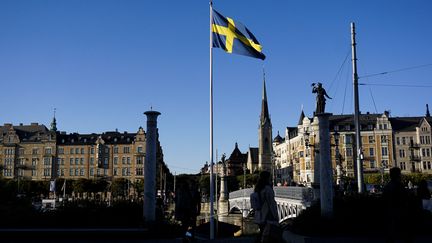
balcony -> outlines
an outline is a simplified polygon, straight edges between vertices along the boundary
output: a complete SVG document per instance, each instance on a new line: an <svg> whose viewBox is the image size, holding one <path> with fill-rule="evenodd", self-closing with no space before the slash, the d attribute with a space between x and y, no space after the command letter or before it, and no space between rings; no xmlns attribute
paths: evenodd
<svg viewBox="0 0 432 243"><path fill-rule="evenodd" d="M420 162L421 160L421 158L420 157L415 155L414 156L410 155L412 156L409 156L410 161Z"/></svg>

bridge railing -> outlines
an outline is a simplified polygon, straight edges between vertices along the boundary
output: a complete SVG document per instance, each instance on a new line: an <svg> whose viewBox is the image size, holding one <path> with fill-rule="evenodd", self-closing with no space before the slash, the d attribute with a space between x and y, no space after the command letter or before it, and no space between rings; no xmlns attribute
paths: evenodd
<svg viewBox="0 0 432 243"><path fill-rule="evenodd" d="M312 201L313 199L313 192L312 188L304 187L273 187L275 193L275 197L277 198L281 198L292 199L303 201ZM253 188L246 188L229 193L229 198L231 199L240 198L244 197L249 198L250 194L253 192Z"/></svg>

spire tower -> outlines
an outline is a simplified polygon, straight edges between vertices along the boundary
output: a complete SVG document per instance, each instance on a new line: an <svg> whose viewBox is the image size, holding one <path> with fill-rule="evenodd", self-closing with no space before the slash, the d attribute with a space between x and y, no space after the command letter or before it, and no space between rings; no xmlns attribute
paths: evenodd
<svg viewBox="0 0 432 243"><path fill-rule="evenodd" d="M264 170L271 171L272 165L272 126L268 108L268 105L266 89L265 73L263 70L263 87L262 100L260 120L259 133L259 164L258 166L260 170Z"/></svg>

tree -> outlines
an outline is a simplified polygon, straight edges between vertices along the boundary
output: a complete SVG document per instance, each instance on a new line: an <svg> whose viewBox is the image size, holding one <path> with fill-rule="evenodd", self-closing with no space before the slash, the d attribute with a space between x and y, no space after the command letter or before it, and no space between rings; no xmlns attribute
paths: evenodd
<svg viewBox="0 0 432 243"><path fill-rule="evenodd" d="M124 197L128 194L126 192L127 190L128 180L124 178L117 178L113 180L111 184L111 192L114 197Z"/></svg>

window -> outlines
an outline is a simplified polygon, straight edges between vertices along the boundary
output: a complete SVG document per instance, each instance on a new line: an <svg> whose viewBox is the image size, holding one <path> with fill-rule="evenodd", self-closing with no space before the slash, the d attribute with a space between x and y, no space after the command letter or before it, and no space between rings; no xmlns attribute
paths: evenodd
<svg viewBox="0 0 432 243"><path fill-rule="evenodd" d="M58 148L58 154L64 154L64 148Z"/></svg>
<svg viewBox="0 0 432 243"><path fill-rule="evenodd" d="M51 158L49 157L44 157L44 166L50 166L51 164Z"/></svg>
<svg viewBox="0 0 432 243"><path fill-rule="evenodd" d="M78 176L79 174L79 169L77 167L75 170L75 176Z"/></svg>
<svg viewBox="0 0 432 243"><path fill-rule="evenodd" d="M388 141L388 136L386 135L381 135L381 143L387 143Z"/></svg>
<svg viewBox="0 0 432 243"><path fill-rule="evenodd" d="M352 157L353 156L353 152L352 148L346 148L346 157Z"/></svg>
<svg viewBox="0 0 432 243"><path fill-rule="evenodd" d="M400 145L400 137L396 137L396 144L399 145Z"/></svg>
<svg viewBox="0 0 432 243"><path fill-rule="evenodd" d="M379 124L379 130L382 130L382 124Z"/></svg>
<svg viewBox="0 0 432 243"><path fill-rule="evenodd" d="M426 156L429 157L430 157L431 153L430 154L430 150L428 147L426 150Z"/></svg>
<svg viewBox="0 0 432 243"><path fill-rule="evenodd" d="M70 148L70 154L74 154L74 149L72 148Z"/></svg>
<svg viewBox="0 0 432 243"><path fill-rule="evenodd" d="M406 170L406 163L405 162L401 162L400 165L401 170Z"/></svg>
<svg viewBox="0 0 432 243"><path fill-rule="evenodd" d="M32 166L37 166L37 160L39 159L35 158L32 158Z"/></svg>
<svg viewBox="0 0 432 243"><path fill-rule="evenodd" d="M94 154L94 147L91 147L90 152L92 154Z"/></svg>
<svg viewBox="0 0 432 243"><path fill-rule="evenodd" d="M117 176L118 174L118 169L116 168L115 167L113 172L114 176Z"/></svg>
<svg viewBox="0 0 432 243"><path fill-rule="evenodd" d="M90 176L94 176L94 168L90 168Z"/></svg>
<svg viewBox="0 0 432 243"><path fill-rule="evenodd" d="M370 168L372 169L376 168L376 164L375 160L371 160L370 163Z"/></svg>
<svg viewBox="0 0 432 243"><path fill-rule="evenodd" d="M423 161L422 165L423 163L423 170L426 170L427 169L427 165L426 161Z"/></svg>
<svg viewBox="0 0 432 243"><path fill-rule="evenodd" d="M113 161L114 165L117 165L118 163L118 157L114 157Z"/></svg>
<svg viewBox="0 0 432 243"><path fill-rule="evenodd" d="M70 158L70 165L73 165L74 163L74 159L72 158Z"/></svg>
<svg viewBox="0 0 432 243"><path fill-rule="evenodd" d="M350 135L346 135L345 138L345 143L348 144L352 144L352 136Z"/></svg>
<svg viewBox="0 0 432 243"><path fill-rule="evenodd" d="M100 169L98 167L97 172L97 176L100 176Z"/></svg>
<svg viewBox="0 0 432 243"><path fill-rule="evenodd" d="M139 164L143 164L143 157L139 156L136 158L136 163Z"/></svg>
<svg viewBox="0 0 432 243"><path fill-rule="evenodd" d="M84 148L81 148L81 154L84 154L85 151Z"/></svg>
<svg viewBox="0 0 432 243"><path fill-rule="evenodd" d="M334 126L334 131L339 131L339 126L337 125Z"/></svg>
<svg viewBox="0 0 432 243"><path fill-rule="evenodd" d="M426 152L425 148L422 148L421 152L422 150L422 157L426 157Z"/></svg>
<svg viewBox="0 0 432 243"><path fill-rule="evenodd" d="M64 169L61 169L60 172L60 176L64 176Z"/></svg>
<svg viewBox="0 0 432 243"><path fill-rule="evenodd" d="M369 154L370 156L374 156L374 148L369 148Z"/></svg>
<svg viewBox="0 0 432 243"><path fill-rule="evenodd" d="M427 161L427 167L429 171L431 168L431 162L429 161Z"/></svg>
<svg viewBox="0 0 432 243"><path fill-rule="evenodd" d="M126 164L126 157L122 157L122 163L123 165Z"/></svg>
<svg viewBox="0 0 432 243"><path fill-rule="evenodd" d="M131 164L131 160L130 157L127 157L127 164L130 165Z"/></svg>
<svg viewBox="0 0 432 243"><path fill-rule="evenodd" d="M108 158L104 158L104 165L108 165Z"/></svg>
<svg viewBox="0 0 432 243"><path fill-rule="evenodd" d="M52 152L51 148L45 148L45 153L46 155L50 155Z"/></svg>
<svg viewBox="0 0 432 243"><path fill-rule="evenodd" d="M402 144L405 145L406 145L406 137L402 137Z"/></svg>
<svg viewBox="0 0 432 243"><path fill-rule="evenodd" d="M94 165L94 158L92 156L90 159L90 165Z"/></svg>
<svg viewBox="0 0 432 243"><path fill-rule="evenodd" d="M80 176L84 176L84 169L82 167L80 170Z"/></svg>
<svg viewBox="0 0 432 243"><path fill-rule="evenodd" d="M24 148L19 148L18 154L20 155L24 155L25 152Z"/></svg>
<svg viewBox="0 0 432 243"><path fill-rule="evenodd" d="M388 162L388 160L383 160L382 159L381 164L384 168L388 168L389 167Z"/></svg>
<svg viewBox="0 0 432 243"><path fill-rule="evenodd" d="M425 144L425 137L424 136L420 136L420 144Z"/></svg>
<svg viewBox="0 0 432 243"><path fill-rule="evenodd" d="M84 165L84 158L80 158L80 165Z"/></svg>
<svg viewBox="0 0 432 243"><path fill-rule="evenodd" d="M75 153L78 154L80 153L80 149L79 148L75 148Z"/></svg>
<svg viewBox="0 0 432 243"><path fill-rule="evenodd" d="M79 158L75 158L75 165L78 165L79 163Z"/></svg>
<svg viewBox="0 0 432 243"><path fill-rule="evenodd" d="M374 143L374 136L368 136L369 143Z"/></svg>
<svg viewBox="0 0 432 243"><path fill-rule="evenodd" d="M350 130L350 125L345 125L345 130L348 131Z"/></svg>
<svg viewBox="0 0 432 243"><path fill-rule="evenodd" d="M388 156L388 148L386 147L382 147L381 150L382 150L381 153L382 151L382 156Z"/></svg>
<svg viewBox="0 0 432 243"><path fill-rule="evenodd" d="M32 154L35 155L39 154L38 153L38 149L37 148L33 148L32 150Z"/></svg>
<svg viewBox="0 0 432 243"><path fill-rule="evenodd" d="M104 169L104 174L103 172L104 176L106 176L108 175L108 169Z"/></svg>
<svg viewBox="0 0 432 243"><path fill-rule="evenodd" d="M50 171L52 170L48 169L44 169L43 175L46 176L50 176Z"/></svg>
<svg viewBox="0 0 432 243"><path fill-rule="evenodd" d="M126 176L126 168L122 168L122 176Z"/></svg>
<svg viewBox="0 0 432 243"><path fill-rule="evenodd" d="M139 146L137 149L138 154L139 153L142 153L143 149L142 146Z"/></svg>
<svg viewBox="0 0 432 243"><path fill-rule="evenodd" d="M425 136L425 142L426 144L430 144L431 142L430 136Z"/></svg>
<svg viewBox="0 0 432 243"><path fill-rule="evenodd" d="M386 131L387 127L387 124L383 124L383 127Z"/></svg>
<svg viewBox="0 0 432 243"><path fill-rule="evenodd" d="M31 172L31 174L33 177L37 176L37 170L33 169Z"/></svg>
<svg viewBox="0 0 432 243"><path fill-rule="evenodd" d="M130 148L127 146L123 148L123 152L125 153L129 153L130 152Z"/></svg>
<svg viewBox="0 0 432 243"><path fill-rule="evenodd" d="M142 176L143 174L143 168L136 168L136 175L138 176Z"/></svg>
<svg viewBox="0 0 432 243"><path fill-rule="evenodd" d="M405 156L405 150L401 149L399 151L399 157L404 158Z"/></svg>
<svg viewBox="0 0 432 243"><path fill-rule="evenodd" d="M118 154L118 146L114 146L113 151L114 154Z"/></svg>

